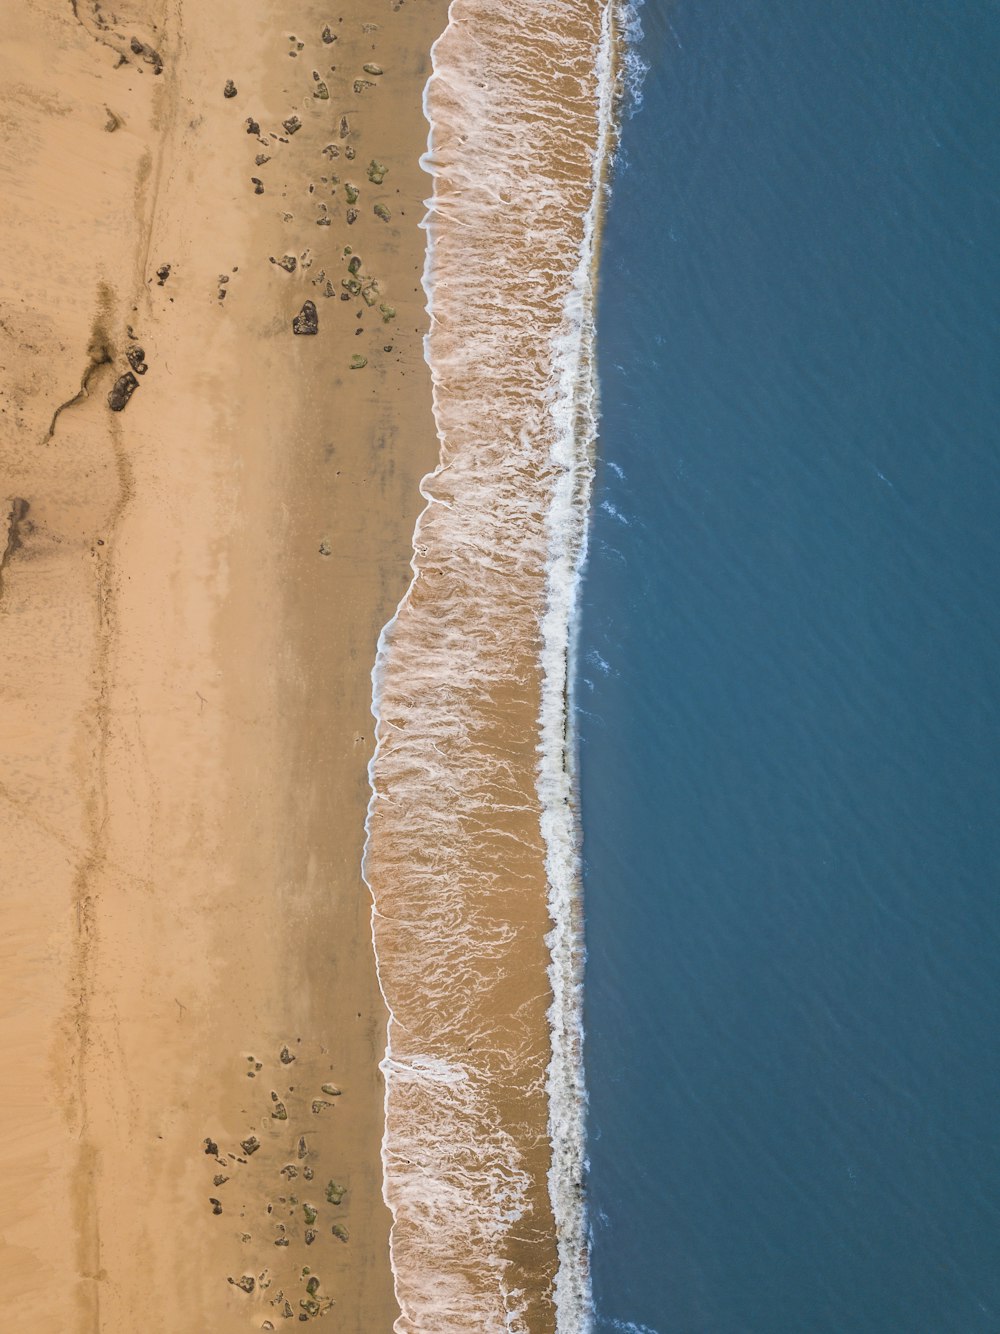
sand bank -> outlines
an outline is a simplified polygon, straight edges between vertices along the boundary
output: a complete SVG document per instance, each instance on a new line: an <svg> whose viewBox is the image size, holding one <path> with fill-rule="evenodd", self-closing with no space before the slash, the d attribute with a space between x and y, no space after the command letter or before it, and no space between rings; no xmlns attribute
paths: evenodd
<svg viewBox="0 0 1000 1334"><path fill-rule="evenodd" d="M438 455L421 346L424 177L417 166L427 132L419 109L431 42L444 25L444 1L337 5L129 0L103 10L91 0L35 0L8 13L0 56L5 152L0 174L3 269L0 279L0 631L3 647L3 1030L7 1112L0 1156L4 1311L12 1327L79 1334L147 1329L173 1334L258 1328L332 1299L339 1329L388 1331L395 1316L381 1180L383 1010L372 962L368 896L359 874L372 735L369 676L376 637L406 586L419 479ZM313 301L319 333L294 335L292 319Z"/></svg>

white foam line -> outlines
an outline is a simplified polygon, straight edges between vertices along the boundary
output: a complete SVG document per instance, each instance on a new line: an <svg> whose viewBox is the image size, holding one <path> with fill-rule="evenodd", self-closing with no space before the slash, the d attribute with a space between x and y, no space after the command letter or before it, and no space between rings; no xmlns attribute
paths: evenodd
<svg viewBox="0 0 1000 1334"><path fill-rule="evenodd" d="M586 1209L584 1195L586 1094L583 1059L582 986L583 953L578 814L576 799L576 739L572 721L577 644L579 587L585 555L597 425L597 389L594 360L595 262L604 181L613 146L616 85L615 36L620 14L616 0L605 0L598 57L599 138L593 166L591 202L585 218L584 241L564 309L564 331L559 340L559 389L549 407L556 430L550 460L559 471L547 520L548 546L541 656L542 680L536 789L542 807L540 821L545 845L549 911L553 926L546 938L549 953L551 1054L546 1077L552 1157L548 1178L549 1193L557 1230L556 1334L586 1334L593 1329ZM374 780L380 751L382 682L394 628L420 577L421 530L432 505L448 503L431 495L432 482L452 465L441 463L418 484L425 505L415 524L410 582L394 613L380 633L372 673L372 708L378 739L367 769L370 789L362 875L372 897L371 927L378 982L389 1016L383 1061L385 1127L382 1140L383 1197L394 1218L390 1236L390 1257L397 1299L402 1307L396 1249L396 1208L387 1187L390 1169L389 1108L392 1081L409 1073L393 1057L393 1030L397 1023L383 981L376 940L377 902L366 870L373 812L380 797ZM431 371L433 411L439 423L438 385L429 351L430 331L435 325L431 217L438 208L434 159L434 128L429 109L429 92L438 74L437 48L453 27L456 0L451 0L446 28L431 48L431 73L423 92L423 111L428 123L427 151L420 161L436 185L421 226L427 237L422 278L428 324L423 351ZM393 1328L404 1330L405 1310Z"/></svg>

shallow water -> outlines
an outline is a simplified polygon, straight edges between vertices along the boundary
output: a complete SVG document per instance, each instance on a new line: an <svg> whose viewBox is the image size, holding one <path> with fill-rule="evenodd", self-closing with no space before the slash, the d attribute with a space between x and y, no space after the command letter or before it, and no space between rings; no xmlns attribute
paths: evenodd
<svg viewBox="0 0 1000 1334"><path fill-rule="evenodd" d="M594 1286L599 1328L714 1334L1000 1329L1000 1067L995 1038L1000 997L1000 801L998 333L997 66L1000 12L992 3L755 6L747 0L646 0L642 108L626 123L603 251L598 328L603 427L578 680L588 954L586 1001Z"/></svg>
<svg viewBox="0 0 1000 1334"><path fill-rule="evenodd" d="M610 116L610 40L606 3L563 0L454 0L424 99L432 131L425 163L434 178L424 282L431 320L425 350L433 381L441 465L421 486L428 501L415 533L414 580L380 642L373 680L377 731L365 872L374 900L373 932L380 982L391 1015L386 1056L385 1196L393 1214L392 1264L401 1311L398 1332L580 1331L591 1310L580 1182L584 1154L581 1069L579 865L566 703L567 651L592 478L594 415L592 258L601 150Z"/></svg>

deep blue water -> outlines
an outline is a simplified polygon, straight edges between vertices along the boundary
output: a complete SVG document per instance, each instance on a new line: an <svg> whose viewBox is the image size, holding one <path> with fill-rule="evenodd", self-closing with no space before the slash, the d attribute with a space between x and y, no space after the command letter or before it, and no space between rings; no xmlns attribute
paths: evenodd
<svg viewBox="0 0 1000 1334"><path fill-rule="evenodd" d="M649 65L641 109L627 122L603 251L599 343L603 403L602 452L583 620L579 694L588 947L587 1006L593 1265L599 1328L647 1327L661 1334L944 1334L1000 1330L1000 413L998 341L1000 278L1000 8L991 0L825 0L646 0L641 53Z"/></svg>

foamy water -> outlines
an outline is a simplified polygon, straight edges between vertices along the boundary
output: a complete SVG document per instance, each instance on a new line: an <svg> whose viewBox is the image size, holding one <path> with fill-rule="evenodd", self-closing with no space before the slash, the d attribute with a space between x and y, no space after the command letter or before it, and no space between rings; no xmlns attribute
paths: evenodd
<svg viewBox="0 0 1000 1334"><path fill-rule="evenodd" d="M585 545L596 421L593 351L594 255L615 88L611 5L592 0L453 0L424 97L430 133L424 164L434 179L424 280L431 323L424 350L432 375L441 462L420 487L427 503L414 535L413 581L379 643L372 683L377 745L372 764L365 875L373 896L373 941L390 1019L385 1060L384 1190L393 1218L391 1250L402 1334L448 1331L583 1331L592 1325L583 1188L585 1095L582 1063L580 891L573 740L569 704L576 596Z"/></svg>

